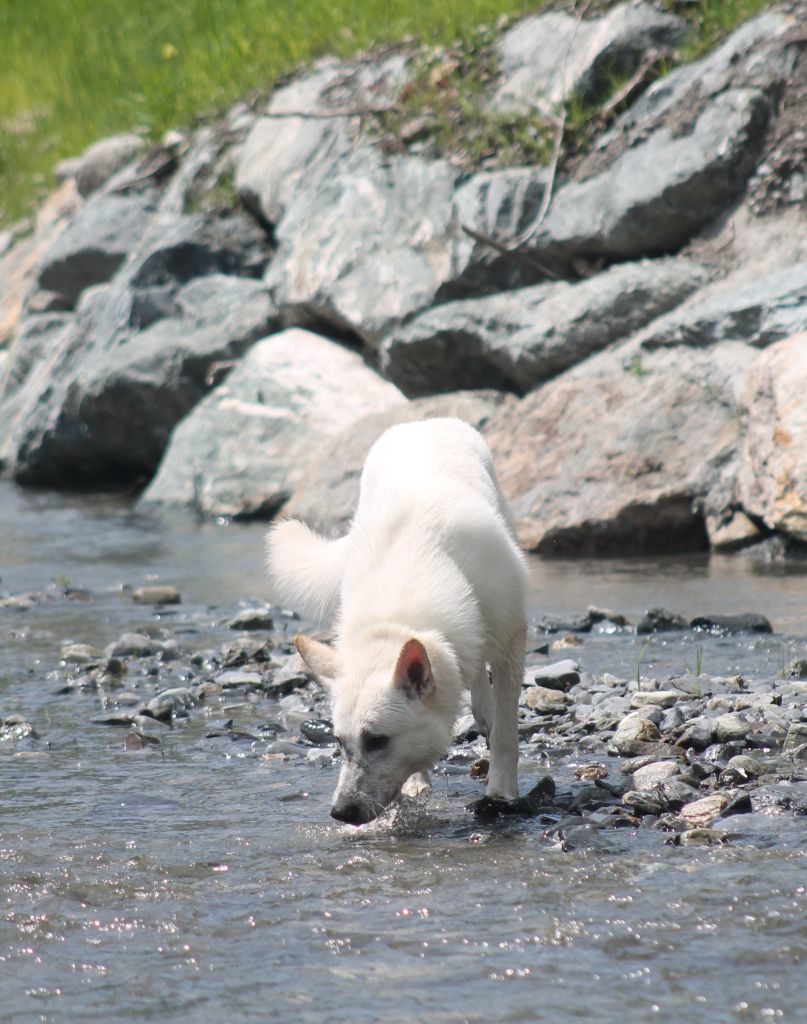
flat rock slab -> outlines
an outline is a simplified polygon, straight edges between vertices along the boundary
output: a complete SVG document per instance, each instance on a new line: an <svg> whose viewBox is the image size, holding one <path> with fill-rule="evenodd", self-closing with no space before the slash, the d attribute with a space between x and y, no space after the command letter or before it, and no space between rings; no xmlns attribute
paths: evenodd
<svg viewBox="0 0 807 1024"><path fill-rule="evenodd" d="M391 335L382 345L381 363L384 373L411 397L462 387L496 386L523 393L636 330L673 307L708 280L704 269L686 260L663 259L621 264L582 282L542 285L434 307Z"/></svg>
<svg viewBox="0 0 807 1024"><path fill-rule="evenodd" d="M666 345L708 346L724 340L743 341L761 348L787 338L804 329L807 322L807 263L800 263L741 287L719 298L689 306L686 310L666 314L643 336L642 345L647 350Z"/></svg>
<svg viewBox="0 0 807 1024"><path fill-rule="evenodd" d="M513 410L502 411L493 418L486 431L496 461L500 483L514 513L520 538L527 549L557 555L705 548L708 541L698 504L719 484L721 468L736 449L739 438L737 392L756 351L744 344L724 342L705 352L678 348L640 354L630 343L597 355L532 392Z"/></svg>
<svg viewBox="0 0 807 1024"><path fill-rule="evenodd" d="M204 398L176 428L157 475L142 497L145 503L184 504L207 515L264 516L273 514L290 496L310 462L319 455L324 444L363 416L404 404L405 400L398 390L367 367L357 353L302 329L290 329L256 343L225 382Z"/></svg>
<svg viewBox="0 0 807 1024"><path fill-rule="evenodd" d="M770 104L763 90L736 88L717 95L696 115L689 131L679 134L670 127L659 127L644 140L620 154L609 168L585 181L571 182L557 190L547 217L524 247L538 259L568 273L578 259L617 261L674 251L716 217L742 190L755 165L770 113Z"/></svg>
<svg viewBox="0 0 807 1024"><path fill-rule="evenodd" d="M306 468L288 503L284 508L284 513L304 521L315 530L328 533L345 531L355 510L358 498L360 474L371 446L385 430L399 423L410 422L445 416L459 418L482 430L496 411L515 405L515 399L503 393L494 391L478 391L441 395L393 405L387 411L363 417L337 436L323 443L316 459Z"/></svg>

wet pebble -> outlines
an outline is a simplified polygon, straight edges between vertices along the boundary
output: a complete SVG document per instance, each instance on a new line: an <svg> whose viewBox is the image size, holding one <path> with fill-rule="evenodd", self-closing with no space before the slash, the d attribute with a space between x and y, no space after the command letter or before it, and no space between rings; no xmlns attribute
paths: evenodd
<svg viewBox="0 0 807 1024"><path fill-rule="evenodd" d="M664 782L673 777L680 775L681 771L680 764L676 761L667 760L649 764L634 771L632 777L632 788L639 791L651 791Z"/></svg>
<svg viewBox="0 0 807 1024"><path fill-rule="evenodd" d="M612 740L612 744L618 753L629 752L632 744L637 743L653 742L661 737L657 726L647 718L631 716L623 720L618 727Z"/></svg>
<svg viewBox="0 0 807 1024"><path fill-rule="evenodd" d="M677 740L677 744L683 748L691 748L697 751L702 751L706 749L714 742L714 727L711 721L700 718L690 722Z"/></svg>
<svg viewBox="0 0 807 1024"><path fill-rule="evenodd" d="M659 795L647 792L635 790L630 790L623 794L622 803L627 807L635 814L640 816L661 814L665 807L665 803Z"/></svg>
<svg viewBox="0 0 807 1024"><path fill-rule="evenodd" d="M125 633L107 647L104 652L107 658L150 657L162 651L162 643L142 633Z"/></svg>
<svg viewBox="0 0 807 1024"><path fill-rule="evenodd" d="M331 722L321 719L307 719L300 723L299 729L301 734L310 742L317 745L323 745L332 746L337 742L333 733L333 727Z"/></svg>
<svg viewBox="0 0 807 1024"><path fill-rule="evenodd" d="M144 711L158 719L165 720L194 708L200 702L197 696L189 687L177 687L165 690L144 705Z"/></svg>
<svg viewBox="0 0 807 1024"><path fill-rule="evenodd" d="M726 771L732 772L741 779L748 780L757 778L766 772L765 765L757 758L747 755L735 755L727 762Z"/></svg>
<svg viewBox="0 0 807 1024"><path fill-rule="evenodd" d="M681 809L680 814L683 819L692 825L701 826L707 825L721 814L728 804L730 799L728 795L718 792L684 805Z"/></svg>
<svg viewBox="0 0 807 1024"><path fill-rule="evenodd" d="M672 778L663 782L659 787L658 792L662 799L667 810L679 810L684 806L697 800L699 796L698 790L681 779L677 778Z"/></svg>
<svg viewBox="0 0 807 1024"><path fill-rule="evenodd" d="M0 721L0 742L11 744L27 738L38 739L39 735L31 723L26 720L23 716L15 714L7 716Z"/></svg>
<svg viewBox="0 0 807 1024"><path fill-rule="evenodd" d="M694 618L690 623L690 629L732 633L744 632L763 633L769 634L773 632L772 625L766 617L758 613L746 613L734 615L706 615Z"/></svg>
<svg viewBox="0 0 807 1024"><path fill-rule="evenodd" d="M260 688L264 682L263 676L258 672L235 669L229 669L219 673L213 677L213 682L223 690L233 689L240 687L256 687Z"/></svg>
<svg viewBox="0 0 807 1024"><path fill-rule="evenodd" d="M66 662L83 665L99 661L104 658L104 652L97 648L91 645L83 643L66 643L61 650L61 659Z"/></svg>
<svg viewBox="0 0 807 1024"><path fill-rule="evenodd" d="M730 834L726 831L705 827L695 827L679 833L674 836L667 842L671 845L690 846L702 846L707 847L721 845L730 840Z"/></svg>
<svg viewBox="0 0 807 1024"><path fill-rule="evenodd" d="M249 636L240 636L222 646L221 655L221 662L223 667L231 668L238 667L251 663L266 663L272 660L271 644L263 639Z"/></svg>
<svg viewBox="0 0 807 1024"><path fill-rule="evenodd" d="M21 611L25 611L30 610L47 599L47 595L40 592L29 592L16 595L12 595L0 598L0 609L15 609Z"/></svg>
<svg viewBox="0 0 807 1024"><path fill-rule="evenodd" d="M580 682L579 664L572 659L566 659L531 671L533 681L542 687L565 692Z"/></svg>
<svg viewBox="0 0 807 1024"><path fill-rule="evenodd" d="M300 655L296 653L287 657L275 671L271 678L271 688L274 695L284 695L289 694L311 681L312 677Z"/></svg>
<svg viewBox="0 0 807 1024"><path fill-rule="evenodd" d="M524 704L530 709L540 714L548 714L552 715L563 713L570 701L569 697L563 692L538 685L533 685L526 688L523 697Z"/></svg>
<svg viewBox="0 0 807 1024"><path fill-rule="evenodd" d="M650 691L641 690L634 693L631 698L630 707L637 709L652 706L662 709L671 708L680 698L681 694L675 690L660 690Z"/></svg>
<svg viewBox="0 0 807 1024"><path fill-rule="evenodd" d="M751 727L749 722L739 714L730 713L719 716L714 723L715 737L722 743L744 741L749 732Z"/></svg>
<svg viewBox="0 0 807 1024"><path fill-rule="evenodd" d="M804 744L807 743L807 722L793 723L788 729L784 742L784 747L785 751L792 751Z"/></svg>
<svg viewBox="0 0 807 1024"><path fill-rule="evenodd" d="M246 631L257 630L271 631L274 627L274 619L270 606L244 608L225 621L224 625L229 629Z"/></svg>
<svg viewBox="0 0 807 1024"><path fill-rule="evenodd" d="M688 622L682 616L662 608L653 608L648 610L637 625L637 634L647 634L657 632L687 630L689 626Z"/></svg>
<svg viewBox="0 0 807 1024"><path fill-rule="evenodd" d="M181 595L176 587L168 585L147 585L135 589L132 593L132 598L135 603L146 605L173 605L181 603Z"/></svg>
<svg viewBox="0 0 807 1024"><path fill-rule="evenodd" d="M575 777L580 780L602 780L608 776L608 771L602 764L589 764L578 767L574 772Z"/></svg>

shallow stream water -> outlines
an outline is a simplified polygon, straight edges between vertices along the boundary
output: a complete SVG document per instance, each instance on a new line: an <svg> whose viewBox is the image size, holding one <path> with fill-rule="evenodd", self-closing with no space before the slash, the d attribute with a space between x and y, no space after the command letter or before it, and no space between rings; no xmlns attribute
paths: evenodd
<svg viewBox="0 0 807 1024"><path fill-rule="evenodd" d="M139 513L118 498L85 498L23 492L0 484L0 591L87 589L83 600L45 600L29 609L0 609L0 718L19 713L35 726L43 742L0 747L0 1021L129 1021L482 1022L807 1021L807 818L786 813L726 818L730 843L704 849L669 845L667 834L647 829L588 831L561 839L539 819L483 826L463 809L479 787L454 765L438 774L428 803L361 829L334 825L327 814L337 768L269 754L260 745L205 738L216 721L248 719L256 710L234 700L176 728L158 749L126 750L119 730L96 724L98 697L60 694L54 674L66 640L104 645L131 629L162 628L199 646L220 636L220 620L243 599L271 599L262 569L262 526L195 523L187 517ZM638 638L633 634L593 635L571 653L588 672L690 672L696 658L705 671L772 678L807 651L807 575L757 566L747 558L703 558L535 564L533 613L566 614L601 603L635 618L656 604L687 614L754 610L768 615L778 632L773 636ZM184 603L161 611L133 605L120 586L155 581L177 585ZM523 786L549 770L562 785L576 757L537 745L522 765Z"/></svg>

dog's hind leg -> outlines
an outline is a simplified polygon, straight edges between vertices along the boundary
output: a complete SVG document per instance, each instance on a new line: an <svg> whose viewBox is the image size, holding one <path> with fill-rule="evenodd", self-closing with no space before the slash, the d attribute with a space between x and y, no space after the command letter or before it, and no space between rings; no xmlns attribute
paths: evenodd
<svg viewBox="0 0 807 1024"><path fill-rule="evenodd" d="M497 646L491 659L493 700L493 719L488 739L490 751L490 764L486 796L510 801L518 798L518 775L517 770L519 751L518 722L518 706L524 671L526 627L523 623L509 639L507 645Z"/></svg>
<svg viewBox="0 0 807 1024"><path fill-rule="evenodd" d="M401 791L404 796L414 798L431 792L432 786L427 772L416 772L407 779L402 786Z"/></svg>

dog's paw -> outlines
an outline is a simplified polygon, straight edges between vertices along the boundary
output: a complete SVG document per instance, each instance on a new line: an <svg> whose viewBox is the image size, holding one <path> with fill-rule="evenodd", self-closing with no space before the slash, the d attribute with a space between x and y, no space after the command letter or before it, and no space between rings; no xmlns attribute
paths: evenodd
<svg viewBox="0 0 807 1024"><path fill-rule="evenodd" d="M508 800L493 796L485 796L467 805L466 809L473 812L475 816L483 820L494 820L502 816L532 817L539 813L543 807L551 803L555 793L555 787L554 782L550 776L543 776L526 795L512 800Z"/></svg>
<svg viewBox="0 0 807 1024"><path fill-rule="evenodd" d="M432 788L428 775L424 773L413 773L406 781L403 785L401 791L404 796L411 798L416 798L430 793Z"/></svg>

